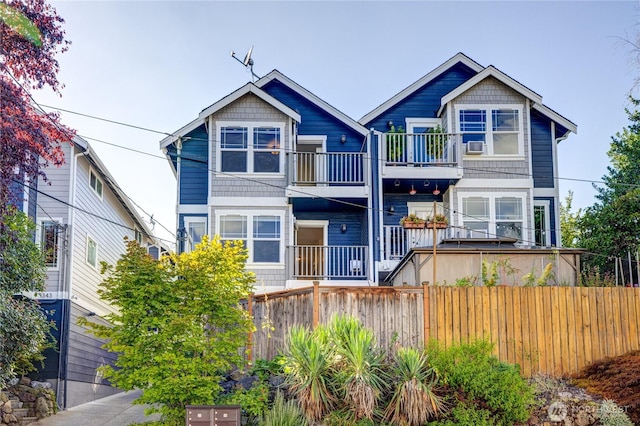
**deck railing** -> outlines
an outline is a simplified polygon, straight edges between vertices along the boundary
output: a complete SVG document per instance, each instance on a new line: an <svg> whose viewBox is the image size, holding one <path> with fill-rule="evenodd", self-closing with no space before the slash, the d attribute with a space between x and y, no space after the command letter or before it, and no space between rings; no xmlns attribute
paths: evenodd
<svg viewBox="0 0 640 426"><path fill-rule="evenodd" d="M292 279L315 279L320 280L343 279L368 279L368 248L365 246L327 246L298 245L289 247L291 255L290 259L293 266Z"/></svg>
<svg viewBox="0 0 640 426"><path fill-rule="evenodd" d="M411 248L416 247L424 247L433 246L433 229L405 229L399 225L385 225L383 228L384 260L401 260ZM444 239L450 236L450 229L438 229L436 232L436 240L438 244Z"/></svg>
<svg viewBox="0 0 640 426"><path fill-rule="evenodd" d="M367 170L367 166L364 153L318 153L298 152L293 155L293 176L292 183L295 185L346 185L361 186L366 184Z"/></svg>
<svg viewBox="0 0 640 426"><path fill-rule="evenodd" d="M460 150L459 145L459 135L450 133L422 133L418 134L404 133L388 133L383 136L383 156L387 165L411 165L418 166L441 165L454 165L459 163L459 154Z"/></svg>

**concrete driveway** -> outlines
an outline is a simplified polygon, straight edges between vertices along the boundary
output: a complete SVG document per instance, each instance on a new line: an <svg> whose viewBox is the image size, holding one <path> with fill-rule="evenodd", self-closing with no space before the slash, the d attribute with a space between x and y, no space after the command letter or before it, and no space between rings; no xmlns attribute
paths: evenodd
<svg viewBox="0 0 640 426"><path fill-rule="evenodd" d="M58 412L57 414L33 423L34 426L70 426L74 425L101 426L127 426L131 424L140 423L159 420L160 415L145 416L144 413L145 406L136 405L132 405L132 401L140 395L140 391L132 391L130 392L124 392L87 403Z"/></svg>

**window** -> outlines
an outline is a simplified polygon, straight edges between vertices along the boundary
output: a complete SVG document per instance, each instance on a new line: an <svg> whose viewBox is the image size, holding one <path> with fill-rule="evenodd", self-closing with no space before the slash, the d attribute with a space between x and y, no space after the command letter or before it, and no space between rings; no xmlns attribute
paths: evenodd
<svg viewBox="0 0 640 426"><path fill-rule="evenodd" d="M283 128L275 126L221 126L220 131L220 163L219 170L226 173L281 173L282 168L281 139Z"/></svg>
<svg viewBox="0 0 640 426"><path fill-rule="evenodd" d="M220 216L219 228L222 241L242 241L249 254L248 262L253 263L281 263L282 256L281 241L281 217L274 215L248 214L250 215L226 215Z"/></svg>
<svg viewBox="0 0 640 426"><path fill-rule="evenodd" d="M101 198L102 198L103 194L103 183L102 181L93 170L91 170L90 175L90 185L94 192Z"/></svg>
<svg viewBox="0 0 640 426"><path fill-rule="evenodd" d="M48 220L40 221L40 230L39 241L40 247L43 252L46 266L52 268L58 267L59 240L58 237L58 222Z"/></svg>
<svg viewBox="0 0 640 426"><path fill-rule="evenodd" d="M523 197L519 196L469 196L461 198L462 212L462 218L467 237L502 237L522 239L524 226Z"/></svg>
<svg viewBox="0 0 640 426"><path fill-rule="evenodd" d="M86 255L86 263L90 265L96 269L98 265L98 245L96 241L91 238L92 237L87 236Z"/></svg>
<svg viewBox="0 0 640 426"><path fill-rule="evenodd" d="M546 200L534 200L534 239L536 246L546 247L551 246L550 217L549 211L550 209L550 201Z"/></svg>
<svg viewBox="0 0 640 426"><path fill-rule="evenodd" d="M135 229L134 234L136 242L140 245L142 245L143 238L142 236L142 232L137 229Z"/></svg>
<svg viewBox="0 0 640 426"><path fill-rule="evenodd" d="M522 155L523 151L523 133L521 123L521 108L515 107L485 108L479 108L459 109L459 127L462 134L463 143L474 141L480 141L486 144L486 151L488 155L500 156L503 155Z"/></svg>
<svg viewBox="0 0 640 426"><path fill-rule="evenodd" d="M202 238L206 233L206 218L200 217L184 217L184 225L186 233L186 239L184 247L184 251L189 252L195 249L195 246L201 242Z"/></svg>

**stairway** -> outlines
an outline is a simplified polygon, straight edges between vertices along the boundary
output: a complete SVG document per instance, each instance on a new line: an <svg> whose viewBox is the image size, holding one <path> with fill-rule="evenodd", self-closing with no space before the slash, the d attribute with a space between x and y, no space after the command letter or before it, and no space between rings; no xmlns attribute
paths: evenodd
<svg viewBox="0 0 640 426"><path fill-rule="evenodd" d="M38 417L29 416L29 408L23 408L23 403L15 396L10 396L9 399L12 409L12 413L16 418L20 426L25 426L38 421Z"/></svg>

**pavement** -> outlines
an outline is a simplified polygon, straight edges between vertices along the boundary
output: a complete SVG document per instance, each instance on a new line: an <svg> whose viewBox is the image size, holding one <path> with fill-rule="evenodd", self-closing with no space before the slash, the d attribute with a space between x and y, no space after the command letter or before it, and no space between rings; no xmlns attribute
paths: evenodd
<svg viewBox="0 0 640 426"><path fill-rule="evenodd" d="M139 405L133 405L132 402L140 395L140 391L131 391L116 394L94 401L76 406L30 424L34 426L127 426L131 424L142 423L159 420L159 415L145 416L144 413L145 406Z"/></svg>

